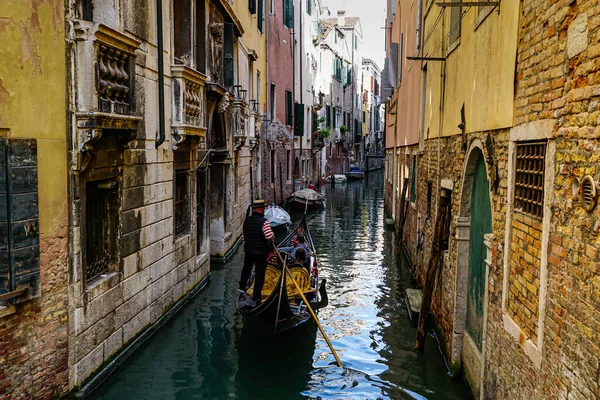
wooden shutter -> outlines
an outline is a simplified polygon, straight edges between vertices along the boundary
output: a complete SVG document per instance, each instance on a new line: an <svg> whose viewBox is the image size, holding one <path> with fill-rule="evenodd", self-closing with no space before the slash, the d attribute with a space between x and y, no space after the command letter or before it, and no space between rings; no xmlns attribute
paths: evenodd
<svg viewBox="0 0 600 400"><path fill-rule="evenodd" d="M248 0L248 5L250 14L254 15L255 13L256 15L256 1L258 0Z"/></svg>
<svg viewBox="0 0 600 400"><path fill-rule="evenodd" d="M5 149L6 154L7 208L9 262L11 270L11 291L25 288L29 289L27 298L21 297L13 299L15 303L39 296L40 289L39 240L37 160L37 142L32 139L10 139Z"/></svg>
<svg viewBox="0 0 600 400"><path fill-rule="evenodd" d="M293 0L284 0L284 25L289 28L293 28L294 26L294 11Z"/></svg>
<svg viewBox="0 0 600 400"><path fill-rule="evenodd" d="M304 104L296 103L295 106L295 123L294 136L303 136L304 130Z"/></svg>
<svg viewBox="0 0 600 400"><path fill-rule="evenodd" d="M225 23L224 30L224 45L223 49L224 55L223 67L224 71L224 84L226 87L230 87L234 85L234 55L233 51L234 31L234 25L231 23Z"/></svg>
<svg viewBox="0 0 600 400"><path fill-rule="evenodd" d="M326 127L330 128L331 126L331 107L330 105L326 105Z"/></svg>
<svg viewBox="0 0 600 400"><path fill-rule="evenodd" d="M0 294L6 293L11 291L9 254L8 247L8 213L7 202L6 179L6 140L0 137Z"/></svg>
<svg viewBox="0 0 600 400"><path fill-rule="evenodd" d="M290 91L286 91L286 125L291 126L293 125L293 105L292 92Z"/></svg>

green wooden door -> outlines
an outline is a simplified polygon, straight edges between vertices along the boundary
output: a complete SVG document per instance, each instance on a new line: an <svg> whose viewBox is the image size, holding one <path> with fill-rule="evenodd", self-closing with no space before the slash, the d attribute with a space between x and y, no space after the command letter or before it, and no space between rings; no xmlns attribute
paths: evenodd
<svg viewBox="0 0 600 400"><path fill-rule="evenodd" d="M485 273L486 269L485 261L486 255L486 250L484 242L484 235L492 231L491 215L489 191L489 183L487 177L484 160L480 155L475 171L471 201L470 246L469 281L467 300L467 315L466 326L467 330L481 351L483 328L483 312L486 277Z"/></svg>

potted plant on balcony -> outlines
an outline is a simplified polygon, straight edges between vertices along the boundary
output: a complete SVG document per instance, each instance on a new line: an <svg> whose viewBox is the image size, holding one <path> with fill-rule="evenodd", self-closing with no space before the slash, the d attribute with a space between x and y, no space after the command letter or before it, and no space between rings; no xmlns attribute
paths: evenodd
<svg viewBox="0 0 600 400"><path fill-rule="evenodd" d="M345 125L341 125L339 129L340 129L341 134L344 135L347 131L348 130L346 126Z"/></svg>

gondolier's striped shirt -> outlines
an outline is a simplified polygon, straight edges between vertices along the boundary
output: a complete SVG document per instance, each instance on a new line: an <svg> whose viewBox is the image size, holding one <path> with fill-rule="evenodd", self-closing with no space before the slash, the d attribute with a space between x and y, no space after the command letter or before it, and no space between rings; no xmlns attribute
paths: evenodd
<svg viewBox="0 0 600 400"><path fill-rule="evenodd" d="M272 240L274 236L274 234L271 228L270 224L268 220L265 220L265 221L262 226L262 229L265 239L268 241ZM242 234L243 240L245 240L244 233L242 230Z"/></svg>

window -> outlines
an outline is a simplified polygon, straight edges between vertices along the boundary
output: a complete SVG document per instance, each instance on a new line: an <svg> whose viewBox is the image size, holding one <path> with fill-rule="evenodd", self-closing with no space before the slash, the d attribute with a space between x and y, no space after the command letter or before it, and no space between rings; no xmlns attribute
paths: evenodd
<svg viewBox="0 0 600 400"><path fill-rule="evenodd" d="M416 162L417 156L413 154L412 176L411 187L411 203L415 203L416 201L416 174L417 164Z"/></svg>
<svg viewBox="0 0 600 400"><path fill-rule="evenodd" d="M10 139L0 138L0 294L11 293L23 288L28 288L27 297L15 295L9 302L17 303L40 295L40 287L38 201L37 150L37 142L33 139ZM5 302L0 301L0 307Z"/></svg>
<svg viewBox="0 0 600 400"><path fill-rule="evenodd" d="M286 90L286 101L285 105L286 125L288 126L292 126L293 124L293 100L292 93L290 90Z"/></svg>
<svg viewBox="0 0 600 400"><path fill-rule="evenodd" d="M252 15L256 14L257 10L256 9L257 3L256 5L257 0L248 0L248 6L250 14Z"/></svg>
<svg viewBox="0 0 600 400"><path fill-rule="evenodd" d="M234 23L224 23L223 48L223 82L226 87L230 87L235 84L234 65L235 62L234 45L235 36L234 31Z"/></svg>
<svg viewBox="0 0 600 400"><path fill-rule="evenodd" d="M308 15L312 15L312 1L314 0L307 0L307 13Z"/></svg>
<svg viewBox="0 0 600 400"><path fill-rule="evenodd" d="M206 26L205 1L198 0L194 2L175 1L173 7L174 19L173 23L174 33L174 55L176 64L183 64L195 69L200 72L205 73L206 69L205 51L206 45Z"/></svg>
<svg viewBox="0 0 600 400"><path fill-rule="evenodd" d="M293 28L294 26L294 11L293 0L283 0L284 20L284 25L288 28Z"/></svg>
<svg viewBox="0 0 600 400"><path fill-rule="evenodd" d="M88 282L112 270L116 270L118 266L117 247L118 215L118 183L114 180L94 181L86 182L85 214L85 238L86 242L85 273L86 281Z"/></svg>
<svg viewBox="0 0 600 400"><path fill-rule="evenodd" d="M264 17L263 2L266 0L256 0L258 1L258 5L257 26L260 33L264 32L263 28L264 22Z"/></svg>
<svg viewBox="0 0 600 400"><path fill-rule="evenodd" d="M431 182L428 182L427 185L427 218L431 218L431 214L432 196L432 186L433 186Z"/></svg>
<svg viewBox="0 0 600 400"><path fill-rule="evenodd" d="M331 107L330 105L326 105L326 127L331 127Z"/></svg>
<svg viewBox="0 0 600 400"><path fill-rule="evenodd" d="M306 107L306 124L305 122L306 129L304 134L309 137L310 137L311 133L311 124L312 114L310 110L310 107Z"/></svg>
<svg viewBox="0 0 600 400"><path fill-rule="evenodd" d="M270 94L270 101L271 99L270 106L270 119L271 121L275 121L276 117L276 85L273 83L271 83Z"/></svg>
<svg viewBox="0 0 600 400"><path fill-rule="evenodd" d="M286 179L289 180L290 180L290 159L291 151L289 150L287 150L286 155L286 167L287 165L286 174Z"/></svg>
<svg viewBox="0 0 600 400"><path fill-rule="evenodd" d="M445 221L444 219L443 234L441 248L442 251L445 251L449 249L450 233L451 224L452 218L452 191L447 189L443 189L448 199L447 205L446 216Z"/></svg>
<svg viewBox="0 0 600 400"><path fill-rule="evenodd" d="M340 155L340 149L341 145L339 144L337 144L337 156L339 159Z"/></svg>
<svg viewBox="0 0 600 400"><path fill-rule="evenodd" d="M300 103L295 103L295 107L294 114L295 118L294 125L294 136L303 136L304 130L304 105Z"/></svg>
<svg viewBox="0 0 600 400"><path fill-rule="evenodd" d="M274 9L274 0L269 0L269 12L270 14L274 14L275 10Z"/></svg>
<svg viewBox="0 0 600 400"><path fill-rule="evenodd" d="M271 152L271 183L274 184L275 184L275 152L273 149Z"/></svg>
<svg viewBox="0 0 600 400"><path fill-rule="evenodd" d="M535 143L525 143L517 145L516 171L515 182L515 209L519 210L524 213L540 218L543 218L543 201L546 142L539 142Z"/></svg>
<svg viewBox="0 0 600 400"><path fill-rule="evenodd" d="M261 80L260 71L257 70L256 83L256 93L255 97L257 104L260 104L261 86Z"/></svg>
<svg viewBox="0 0 600 400"><path fill-rule="evenodd" d="M457 43L461 36L462 7L451 7L450 21L449 46L453 46ZM452 0L452 2L460 2L460 0Z"/></svg>
<svg viewBox="0 0 600 400"><path fill-rule="evenodd" d="M175 200L174 204L175 210L175 238L179 237L185 234L189 233L189 205L188 192L187 171L177 171L175 175Z"/></svg>
<svg viewBox="0 0 600 400"><path fill-rule="evenodd" d="M333 152L333 143L330 143L329 152L329 156L331 159Z"/></svg>
<svg viewBox="0 0 600 400"><path fill-rule="evenodd" d="M206 176L207 172L199 171L197 173L197 181L196 185L197 191L196 223L197 239L197 254L207 253L206 242L206 229L205 225L207 208L206 205Z"/></svg>

